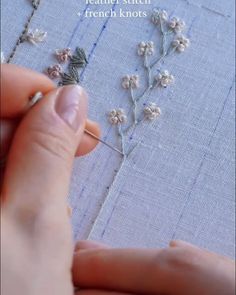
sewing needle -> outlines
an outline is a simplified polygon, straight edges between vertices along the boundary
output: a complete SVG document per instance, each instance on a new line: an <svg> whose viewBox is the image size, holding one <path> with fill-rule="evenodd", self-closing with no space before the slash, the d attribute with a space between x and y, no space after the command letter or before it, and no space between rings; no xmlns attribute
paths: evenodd
<svg viewBox="0 0 236 295"><path fill-rule="evenodd" d="M124 153L123 153L119 150L116 148L112 146L95 135L86 129L83 131L88 135L100 142L102 143L113 150L117 152L123 156L124 156ZM38 92L33 96L31 97L31 101L29 103L29 108L33 107L41 98L42 100L43 95L42 92Z"/></svg>
<svg viewBox="0 0 236 295"><path fill-rule="evenodd" d="M117 152L123 156L125 155L121 152L121 151L114 147L109 144L98 137L86 129L83 131L88 135L102 143L113 150Z"/></svg>

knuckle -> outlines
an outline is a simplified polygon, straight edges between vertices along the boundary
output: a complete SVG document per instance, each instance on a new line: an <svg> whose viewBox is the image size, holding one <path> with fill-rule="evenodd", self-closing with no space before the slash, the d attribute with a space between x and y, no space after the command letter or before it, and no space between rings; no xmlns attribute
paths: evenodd
<svg viewBox="0 0 236 295"><path fill-rule="evenodd" d="M192 249L184 248L180 248L173 250L172 248L168 257L168 264L172 267L176 269L192 269L196 263L196 258L197 258L196 254Z"/></svg>
<svg viewBox="0 0 236 295"><path fill-rule="evenodd" d="M31 127L29 137L31 142L30 143L31 147L37 150L37 151L44 152L50 155L63 160L68 160L73 152L72 145L69 143L72 143L72 140L69 135L63 129L58 126L53 125L46 121L46 122L35 124Z"/></svg>

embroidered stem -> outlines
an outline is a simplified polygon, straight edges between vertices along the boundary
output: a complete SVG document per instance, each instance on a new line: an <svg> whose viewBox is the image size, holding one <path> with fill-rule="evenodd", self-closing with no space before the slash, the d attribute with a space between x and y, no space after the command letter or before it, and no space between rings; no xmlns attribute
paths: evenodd
<svg viewBox="0 0 236 295"><path fill-rule="evenodd" d="M130 88L130 93L134 108L133 112L134 118L134 124L135 126L138 122L137 121L137 101L134 95L134 92L132 88Z"/></svg>
<svg viewBox="0 0 236 295"><path fill-rule="evenodd" d="M162 37L162 47L161 49L162 53L161 53L164 57L166 54L165 48L166 44L166 37L163 26L163 22L161 18L160 21L160 29Z"/></svg>
<svg viewBox="0 0 236 295"><path fill-rule="evenodd" d="M118 126L118 133L121 139L121 150L124 155L124 159L126 157L125 152L125 141L124 134L122 129L122 125L120 124L116 125Z"/></svg>
<svg viewBox="0 0 236 295"><path fill-rule="evenodd" d="M41 0L33 0L32 3L33 9L30 16L29 17L19 38L18 39L9 57L7 60L7 64L8 62L9 64L14 57L16 53L18 46L25 41L24 38L29 29L30 24L35 14L39 7Z"/></svg>
<svg viewBox="0 0 236 295"><path fill-rule="evenodd" d="M152 73L150 65L148 63L148 57L147 52L145 52L144 59L144 68L146 69L148 78L148 86L149 88L152 84Z"/></svg>

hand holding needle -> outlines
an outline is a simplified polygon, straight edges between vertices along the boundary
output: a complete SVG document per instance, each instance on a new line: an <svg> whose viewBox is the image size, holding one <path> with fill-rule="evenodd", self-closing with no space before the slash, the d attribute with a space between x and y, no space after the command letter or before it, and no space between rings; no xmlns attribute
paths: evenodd
<svg viewBox="0 0 236 295"><path fill-rule="evenodd" d="M123 156L125 155L118 149L114 147L108 143L101 139L90 131L85 128L84 132L88 135L95 139L101 143L105 145L109 148ZM29 105L31 107L35 105L39 100L43 98L43 96L42 92L36 92L36 93L31 99Z"/></svg>

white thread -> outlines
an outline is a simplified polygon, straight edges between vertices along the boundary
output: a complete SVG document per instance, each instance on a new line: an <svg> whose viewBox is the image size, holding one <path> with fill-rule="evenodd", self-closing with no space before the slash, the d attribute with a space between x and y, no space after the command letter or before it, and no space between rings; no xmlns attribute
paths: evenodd
<svg viewBox="0 0 236 295"><path fill-rule="evenodd" d="M35 93L35 94L31 99L29 103L29 106L30 108L34 106L39 100L43 98L43 93L42 92L39 92Z"/></svg>
<svg viewBox="0 0 236 295"><path fill-rule="evenodd" d="M189 39L182 35L178 35L185 27L185 22L177 17L169 18L166 10L154 9L153 13L150 20L159 28L161 36L161 46L160 55L151 60L151 56L154 55L155 49L154 43L151 41L147 42L143 41L138 44L137 52L139 56L143 56L143 66L146 73L147 82L145 88L141 93L142 94L135 95L134 89L139 88L139 75L127 75L122 78L122 87L130 91L130 95L132 102L134 119L131 125L124 130L121 127L120 119L116 115L116 110L114 110L110 113L109 120L110 124L118 125L118 129L121 140L122 148L124 149L126 142L126 136L131 133L129 132L134 128L145 118L152 121L161 115L161 109L154 103L148 104L143 110L144 115L142 119L139 120L137 111L138 107L138 102L146 98L150 92L159 86L165 88L174 83L174 76L167 71L168 70L162 71L156 66L165 60L163 59L177 51L182 52L191 45ZM159 74L154 77L154 66ZM172 40L169 40L170 36ZM125 116L125 122L126 120L126 114Z"/></svg>
<svg viewBox="0 0 236 295"><path fill-rule="evenodd" d="M190 40L184 36L182 35L178 35L172 43L172 46L179 52L181 52L179 53L186 51L184 50L190 46Z"/></svg>
<svg viewBox="0 0 236 295"><path fill-rule="evenodd" d="M185 22L182 20L176 17L172 17L174 18L171 18L168 24L171 29L176 33L179 33L183 31L185 27Z"/></svg>
<svg viewBox="0 0 236 295"><path fill-rule="evenodd" d="M114 125L122 124L126 123L127 119L127 117L124 110L120 108L118 109L114 109L109 112L108 117L109 122Z"/></svg>
<svg viewBox="0 0 236 295"><path fill-rule="evenodd" d="M22 41L27 41L34 45L37 45L37 43L41 43L44 42L47 36L47 32L37 29L33 30L35 31L31 30L28 30L24 35L23 37L22 35Z"/></svg>
<svg viewBox="0 0 236 295"><path fill-rule="evenodd" d="M140 87L139 86L139 76L137 75L127 75L122 78L122 86L124 89L128 89L132 88L132 89Z"/></svg>
<svg viewBox="0 0 236 295"><path fill-rule="evenodd" d="M174 76L170 74L167 70L164 71L158 74L155 78L159 84L160 86L165 88L174 82Z"/></svg>
<svg viewBox="0 0 236 295"><path fill-rule="evenodd" d="M155 103L151 102L148 106L144 108L144 114L146 119L150 120L154 120L161 115L161 110Z"/></svg>
<svg viewBox="0 0 236 295"><path fill-rule="evenodd" d="M147 55L153 55L154 51L154 42L152 41L147 42L141 41L143 42L139 43L138 48L138 55L142 56Z"/></svg>
<svg viewBox="0 0 236 295"><path fill-rule="evenodd" d="M159 25L162 19L162 21L167 21L168 17L168 15L166 11L165 10L155 9L154 8L153 13L151 17L152 22L156 25Z"/></svg>

